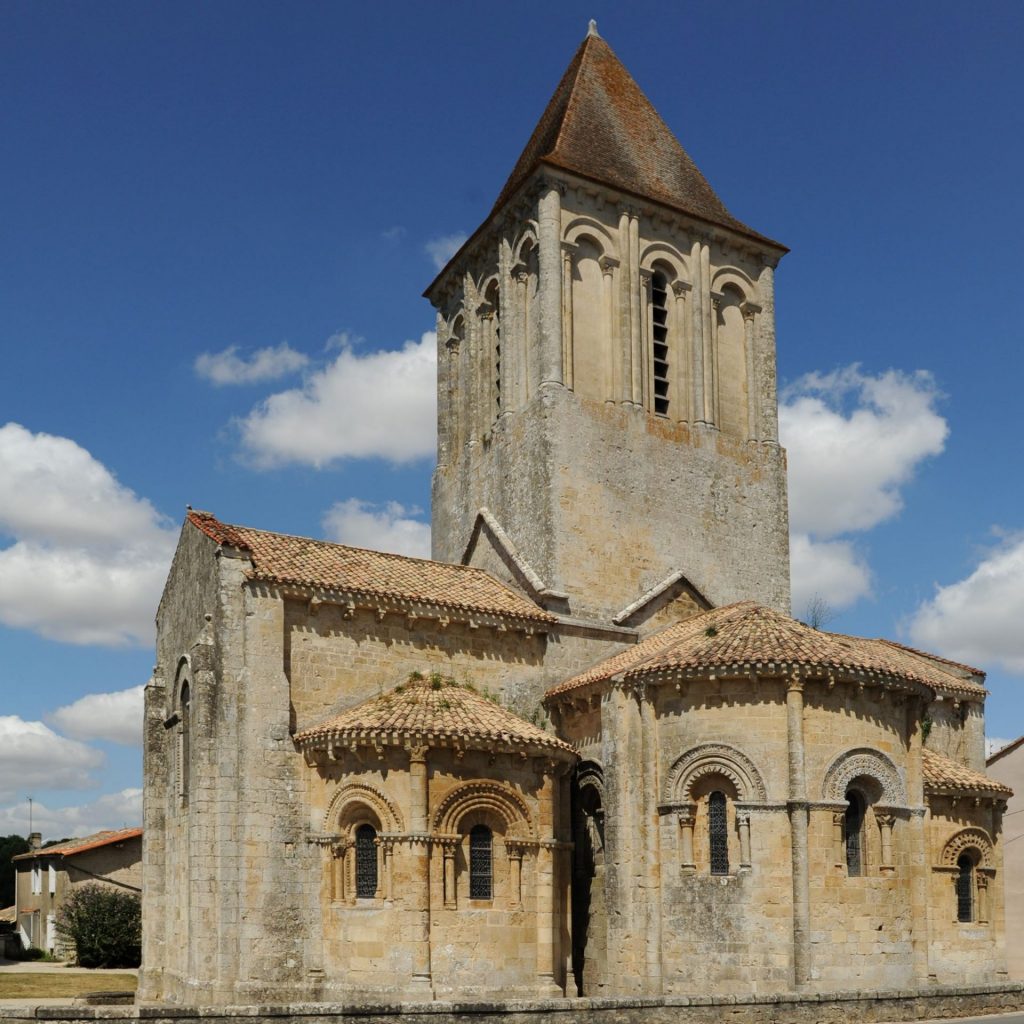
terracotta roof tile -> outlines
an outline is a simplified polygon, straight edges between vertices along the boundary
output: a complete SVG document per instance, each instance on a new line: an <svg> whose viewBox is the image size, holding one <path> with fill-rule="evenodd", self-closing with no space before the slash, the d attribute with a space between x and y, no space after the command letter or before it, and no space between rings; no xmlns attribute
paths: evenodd
<svg viewBox="0 0 1024 1024"><path fill-rule="evenodd" d="M144 833L140 827L117 830L104 830L85 837L78 838L15 856L11 860L31 859L37 857L54 855L71 856L105 846L120 843L140 836Z"/></svg>
<svg viewBox="0 0 1024 1024"><path fill-rule="evenodd" d="M248 551L252 562L251 579L311 587L421 603L473 613L498 615L537 622L553 622L557 619L478 568L426 560L222 523L209 513L189 509L187 520L216 542Z"/></svg>
<svg viewBox="0 0 1024 1024"><path fill-rule="evenodd" d="M999 793L1010 797L1014 792L1010 787L945 756L925 748L923 752L923 772L926 791L934 792Z"/></svg>
<svg viewBox="0 0 1024 1024"><path fill-rule="evenodd" d="M823 632L754 602L743 602L707 611L647 637L637 645L548 690L549 697L621 675L627 679L661 671L682 670L708 671L767 664L776 664L864 672L933 688L961 687L969 693L983 695L985 689L956 676L926 656L879 641Z"/></svg>
<svg viewBox="0 0 1024 1024"><path fill-rule="evenodd" d="M316 726L296 734L295 742L305 749L318 749L326 745L347 743L399 745L414 737L428 743L491 749L515 750L526 749L568 758L576 756L572 747L474 690L449 679L434 677L411 680L343 712Z"/></svg>
<svg viewBox="0 0 1024 1024"><path fill-rule="evenodd" d="M785 247L758 233L732 216L608 44L599 35L591 34L584 39L563 76L495 204L492 214L503 206L541 163L548 163L590 179L689 213L707 222L722 225L781 249Z"/></svg>

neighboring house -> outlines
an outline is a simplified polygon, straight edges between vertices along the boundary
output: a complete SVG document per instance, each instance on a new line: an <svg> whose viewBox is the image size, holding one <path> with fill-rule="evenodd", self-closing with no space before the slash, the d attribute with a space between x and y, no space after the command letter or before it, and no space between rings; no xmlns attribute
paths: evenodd
<svg viewBox="0 0 1024 1024"><path fill-rule="evenodd" d="M88 883L98 883L141 894L142 872L142 828L130 828L113 831L109 830L43 848L39 832L29 836L31 851L12 858L16 873L16 896L17 928L24 947L35 946L50 952L69 955L74 952L56 930L56 918L62 904L76 887Z"/></svg>
<svg viewBox="0 0 1024 1024"><path fill-rule="evenodd" d="M786 249L733 218L605 42L593 31L579 49L491 213L426 292L438 312L438 459L433 489L432 562L270 532L189 510L157 614L157 664L146 692L142 1000L208 1004L750 994L923 989L1004 979L1001 817L1010 789L985 776L983 672L889 642L822 632L790 618L786 455L778 445L773 272ZM465 126L448 125L446 145L477 144ZM686 82L681 87L712 102L715 84ZM733 111L722 131L744 132ZM756 146L745 157L758 174Z"/></svg>
<svg viewBox="0 0 1024 1024"><path fill-rule="evenodd" d="M1011 978L1024 980L1024 817L1020 816L1024 810L1024 735L993 754L987 761L987 775L1011 787L1015 794L1010 798L1004 820L1003 838L1006 905L1006 943L1008 967Z"/></svg>

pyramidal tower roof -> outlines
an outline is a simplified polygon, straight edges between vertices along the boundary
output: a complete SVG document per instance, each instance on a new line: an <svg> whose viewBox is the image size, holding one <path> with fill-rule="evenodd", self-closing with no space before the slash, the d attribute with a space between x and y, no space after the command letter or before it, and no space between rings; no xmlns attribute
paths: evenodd
<svg viewBox="0 0 1024 1024"><path fill-rule="evenodd" d="M781 244L765 237L732 216L642 91L591 21L590 30L576 52L495 203L492 214L502 207L540 164L548 164L629 193L646 198L782 248Z"/></svg>

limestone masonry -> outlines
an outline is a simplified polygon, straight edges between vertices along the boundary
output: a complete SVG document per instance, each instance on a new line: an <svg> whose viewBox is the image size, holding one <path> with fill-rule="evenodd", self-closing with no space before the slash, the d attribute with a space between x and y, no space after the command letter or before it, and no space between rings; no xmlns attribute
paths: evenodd
<svg viewBox="0 0 1024 1024"><path fill-rule="evenodd" d="M817 1019L813 996L829 992L837 1018L847 1013L838 992L934 991L920 1005L939 1015L962 986L1005 981L1001 830L1008 788L984 775L983 673L898 644L821 632L790 618L785 452L778 446L773 274L786 249L732 217L604 41L592 30L578 50L489 216L426 291L438 314L438 444L431 562L226 524L211 513L189 510L158 613L157 667L146 691L143 1001L191 1006L500 1003L591 997L622 1017L625 996L658 1021L674 1006L716 1006L725 997L744 996L751 1021L771 1018L772 997L789 1000L797 1019Z"/></svg>

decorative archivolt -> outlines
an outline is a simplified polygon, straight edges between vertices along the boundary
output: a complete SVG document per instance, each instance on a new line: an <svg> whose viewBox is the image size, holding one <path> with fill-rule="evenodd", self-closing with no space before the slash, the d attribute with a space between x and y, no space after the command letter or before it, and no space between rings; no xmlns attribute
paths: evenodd
<svg viewBox="0 0 1024 1024"><path fill-rule="evenodd" d="M566 228L564 232L564 241L571 244L578 244L581 239L586 238L598 247L604 255L619 259L619 254L615 239L606 226L594 218L580 216L573 219Z"/></svg>
<svg viewBox="0 0 1024 1024"><path fill-rule="evenodd" d="M726 777L735 788L738 799L743 802L764 802L768 797L761 774L749 757L737 749L724 744L708 743L692 748L676 760L668 774L665 789L666 803L692 803L692 791L696 782L707 775L716 774Z"/></svg>
<svg viewBox="0 0 1024 1024"><path fill-rule="evenodd" d="M757 285L742 271L732 266L717 269L712 277L711 286L712 292L720 293L731 286L739 291L746 302L756 302L758 295Z"/></svg>
<svg viewBox="0 0 1024 1024"><path fill-rule="evenodd" d="M535 248L538 243L537 224L533 221L529 221L522 233L515 238L510 247L512 254L512 264L514 265L523 261L523 251L528 246Z"/></svg>
<svg viewBox="0 0 1024 1024"><path fill-rule="evenodd" d="M991 868L995 866L992 840L986 831L979 827L968 827L954 834L947 842L943 850L941 862L944 867L956 867L958 859L967 851L973 851L977 854L979 867Z"/></svg>
<svg viewBox="0 0 1024 1024"><path fill-rule="evenodd" d="M893 761L882 752L869 748L856 748L845 752L835 758L825 773L822 790L823 799L834 802L845 802L848 788L855 779L866 777L874 780L881 788L879 803L891 806L906 806L906 793L904 783L900 773Z"/></svg>
<svg viewBox="0 0 1024 1024"><path fill-rule="evenodd" d="M434 815L434 832L454 836L459 830L459 823L466 815L477 812L484 812L496 816L504 825L504 835L522 838L532 838L534 834L533 823L527 806L520 796L511 789L498 783L479 781L465 783L457 787L442 800Z"/></svg>
<svg viewBox="0 0 1024 1024"><path fill-rule="evenodd" d="M176 670L174 685L172 695L172 711L179 707L183 685L189 685L191 695L192 683L192 673L191 660L188 655L183 655L179 660Z"/></svg>
<svg viewBox="0 0 1024 1024"><path fill-rule="evenodd" d="M596 762L587 761L580 764L577 770L576 778L577 786L580 791L587 787L593 787L599 795L601 807L606 807L605 792L602 768Z"/></svg>
<svg viewBox="0 0 1024 1024"><path fill-rule="evenodd" d="M667 243L658 241L648 245L640 255L640 267L646 270L653 270L659 262L671 268L676 279L689 282L690 278L687 258L673 246Z"/></svg>
<svg viewBox="0 0 1024 1024"><path fill-rule="evenodd" d="M324 818L324 831L328 833L344 831L348 826L365 819L367 809L376 817L380 830L385 832L400 833L405 831L404 821L398 808L383 793L371 786L359 783L351 783L341 788L332 798Z"/></svg>

